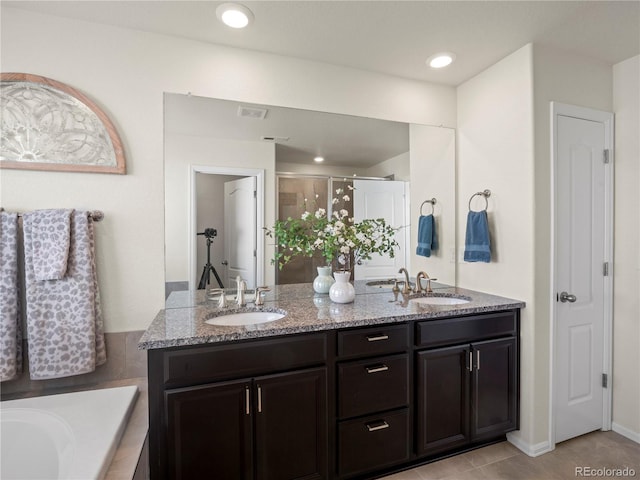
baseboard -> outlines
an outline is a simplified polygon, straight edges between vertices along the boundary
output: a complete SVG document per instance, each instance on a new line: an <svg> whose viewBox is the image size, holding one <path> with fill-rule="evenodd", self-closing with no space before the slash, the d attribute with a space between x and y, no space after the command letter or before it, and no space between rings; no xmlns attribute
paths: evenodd
<svg viewBox="0 0 640 480"><path fill-rule="evenodd" d="M537 444L532 445L525 441L519 436L512 433L507 433L507 440L517 448L527 455L531 457L536 457L549 452L553 450L551 446L549 441L541 442Z"/></svg>
<svg viewBox="0 0 640 480"><path fill-rule="evenodd" d="M640 433L633 431L614 422L612 424L612 430L617 433L637 443L640 443Z"/></svg>

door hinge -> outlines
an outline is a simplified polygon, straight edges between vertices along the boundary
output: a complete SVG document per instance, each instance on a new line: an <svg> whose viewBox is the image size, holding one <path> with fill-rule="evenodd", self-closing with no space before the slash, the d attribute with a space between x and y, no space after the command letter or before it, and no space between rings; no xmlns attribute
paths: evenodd
<svg viewBox="0 0 640 480"><path fill-rule="evenodd" d="M609 276L609 264L608 262L604 262L603 265L603 276Z"/></svg>
<svg viewBox="0 0 640 480"><path fill-rule="evenodd" d="M607 388L608 386L608 375L605 373L603 373L602 376L602 386L603 388Z"/></svg>
<svg viewBox="0 0 640 480"><path fill-rule="evenodd" d="M605 164L608 164L610 161L609 149L604 149L603 154L603 160Z"/></svg>
<svg viewBox="0 0 640 480"><path fill-rule="evenodd" d="M257 198L257 190L254 190L253 193L254 198Z"/></svg>

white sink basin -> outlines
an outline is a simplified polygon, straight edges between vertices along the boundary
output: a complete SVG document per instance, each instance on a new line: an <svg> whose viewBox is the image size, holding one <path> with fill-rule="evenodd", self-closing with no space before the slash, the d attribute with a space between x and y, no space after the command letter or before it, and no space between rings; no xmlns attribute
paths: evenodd
<svg viewBox="0 0 640 480"><path fill-rule="evenodd" d="M205 323L216 326L235 326L252 325L266 323L281 319L286 315L278 312L257 311L252 312L245 312L222 315L205 320Z"/></svg>
<svg viewBox="0 0 640 480"><path fill-rule="evenodd" d="M410 299L410 302L429 305L456 305L469 303L471 301L468 299L459 297L443 296L427 296L425 297L419 297Z"/></svg>

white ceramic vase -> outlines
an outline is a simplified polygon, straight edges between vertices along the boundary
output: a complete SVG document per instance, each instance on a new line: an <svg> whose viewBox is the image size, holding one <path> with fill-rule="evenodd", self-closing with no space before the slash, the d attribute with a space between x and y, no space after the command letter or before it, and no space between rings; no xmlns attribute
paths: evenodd
<svg viewBox="0 0 640 480"><path fill-rule="evenodd" d="M353 286L349 281L351 275L351 271L341 271L339 272L334 272L334 276L336 281L330 288L329 292L329 296L332 301L338 303L350 303L354 301L355 297L355 290Z"/></svg>
<svg viewBox="0 0 640 480"><path fill-rule="evenodd" d="M323 267L317 267L318 276L314 279L313 284L313 288L316 293L324 294L329 293L330 287L336 282L331 275L331 266L325 266Z"/></svg>

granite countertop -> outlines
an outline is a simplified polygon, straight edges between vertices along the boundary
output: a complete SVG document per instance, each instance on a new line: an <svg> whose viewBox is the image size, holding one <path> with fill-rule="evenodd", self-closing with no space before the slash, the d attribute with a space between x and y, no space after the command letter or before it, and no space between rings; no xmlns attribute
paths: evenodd
<svg viewBox="0 0 640 480"><path fill-rule="evenodd" d="M486 312L525 307L525 302L460 288L433 284L435 295L463 297L471 301L463 304L453 305L426 305L408 301L410 297L393 293L390 287L384 288L367 286L366 281L355 281L354 285L356 290L356 297L353 303L345 304L333 303L327 295L314 294L311 283L275 286L266 296L264 307L255 307L253 303L241 308L232 304L226 309L218 309L215 301L207 300L204 290L193 293L186 292L176 301L167 303L167 308L160 311L141 338L137 348L151 349L214 343L363 326ZM223 314L257 310L282 312L287 314L282 319L266 323L242 326L215 326L204 323L206 319Z"/></svg>

